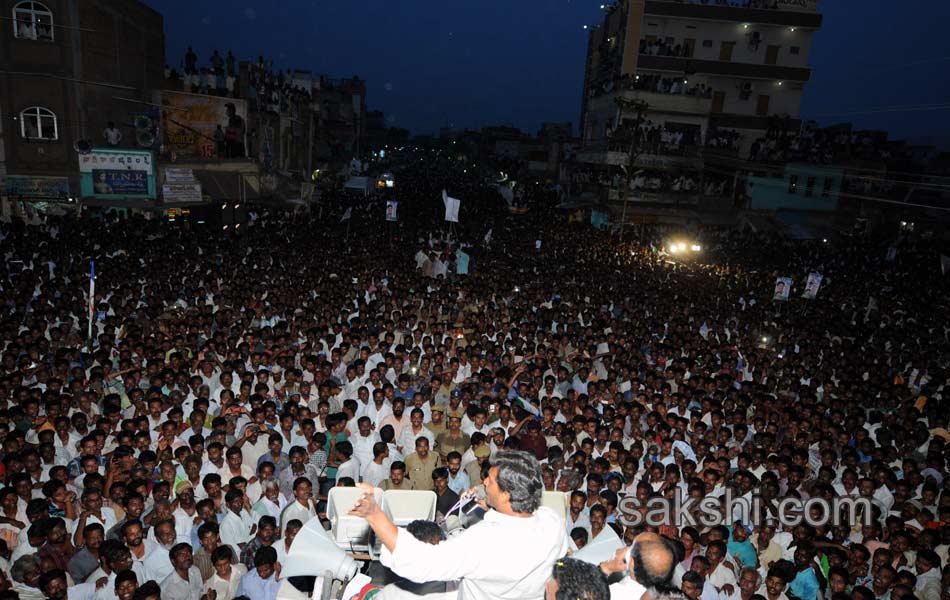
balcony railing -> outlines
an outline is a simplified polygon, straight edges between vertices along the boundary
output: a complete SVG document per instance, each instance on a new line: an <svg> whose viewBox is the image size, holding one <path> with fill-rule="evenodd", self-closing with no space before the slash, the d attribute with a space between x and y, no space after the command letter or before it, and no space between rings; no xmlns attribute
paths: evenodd
<svg viewBox="0 0 950 600"><path fill-rule="evenodd" d="M695 114L710 114L712 102L710 97L681 94L662 93L643 90L626 90L622 92L622 97L629 100L639 100L647 103L649 112L665 112Z"/></svg>
<svg viewBox="0 0 950 600"><path fill-rule="evenodd" d="M638 68L651 70L681 73L687 72L703 74L710 74L743 78L782 80L800 82L807 82L810 78L810 69L806 68L709 60L703 60L692 58L669 56L655 56L647 54L640 54L638 61Z"/></svg>
<svg viewBox="0 0 950 600"><path fill-rule="evenodd" d="M717 0L645 0L645 14L651 16L744 22L781 26L790 26L808 28L819 28L822 23L822 16L817 11L817 0L731 0L727 1Z"/></svg>

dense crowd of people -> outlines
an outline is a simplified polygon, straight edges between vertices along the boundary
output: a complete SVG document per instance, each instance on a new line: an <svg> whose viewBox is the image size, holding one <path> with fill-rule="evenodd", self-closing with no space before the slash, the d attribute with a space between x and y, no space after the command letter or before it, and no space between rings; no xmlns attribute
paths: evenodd
<svg viewBox="0 0 950 600"><path fill-rule="evenodd" d="M296 109L301 103L309 104L311 97L311 90L305 87L294 84L292 75L289 69L285 72L281 70L275 71L263 57L259 57L258 62L249 64L248 71L247 91L251 110L258 110L275 114L285 113L292 108Z"/></svg>
<svg viewBox="0 0 950 600"><path fill-rule="evenodd" d="M773 118L765 135L755 140L750 147L749 161L809 162L815 164L828 164L847 158L871 161L885 161L895 158L894 144L889 142L885 134L878 132L861 132L853 131L848 127L835 127L821 128L813 121L803 123L800 129L793 128L787 123L777 123Z"/></svg>
<svg viewBox="0 0 950 600"><path fill-rule="evenodd" d="M675 95L685 95L700 98L711 99L713 95L713 89L704 82L690 83L689 79L678 77L665 77L660 74L624 74L612 80L602 81L593 85L589 92L590 97L595 97L618 90L638 90L657 93Z"/></svg>
<svg viewBox="0 0 950 600"><path fill-rule="evenodd" d="M294 536L313 519L325 520L325 498L334 485L433 490L441 522L471 487L485 484L490 507L479 535L516 526L505 511L530 516L536 508L512 481L531 481L531 494L562 490L570 502L537 572L521 575L514 561L505 576L519 579L509 590L471 598L752 598L936 600L947 597L950 491L947 469L947 283L938 276L936 241L912 236L900 240L896 261L884 261L887 243L858 238L822 245L709 228L690 233L703 247L702 260L672 262L660 249L679 232L644 226L628 227L626 237L552 219L553 197L537 191L528 214L514 217L483 180L431 157L408 157L395 172L401 198L400 221L388 224L378 202L341 216L354 203L329 193L329 210L311 214L267 211L237 235L101 214L34 225L4 224L0 374L0 598L274 600ZM435 573L462 582L427 582L470 593L492 589L493 537L485 537L483 552L458 556L455 570L435 561L438 551L456 557L459 546L433 523L416 524L409 539L374 521L391 553L388 565L419 584ZM780 499L833 499L866 499L861 519L830 526L781 521ZM708 500L723 514L715 524L684 524L688 509L661 523L631 523L624 500ZM776 276L791 276L799 286L811 270L825 275L816 300L771 301ZM727 494L762 498L761 514L734 513L720 507ZM583 549L616 537L617 556L585 565ZM458 225L444 224L441 191L462 200ZM461 245L472 259L464 276L446 259ZM95 297L87 298L89 261L96 260ZM512 542L532 549L532 529ZM407 553L436 562L407 566ZM376 520L371 503L358 510ZM93 337L85 336L91 305ZM432 256L447 265L435 273Z"/></svg>
<svg viewBox="0 0 950 600"><path fill-rule="evenodd" d="M216 48L206 66L200 66L197 53L189 46L181 63L181 72L165 65L165 78L180 81L184 91L188 92L238 98L247 97L252 111L268 112L276 115L297 109L301 103L310 103L311 91L308 87L295 84L291 70L274 69L272 60L267 60L262 56L247 63L246 81L241 81L241 71L231 50L223 57Z"/></svg>

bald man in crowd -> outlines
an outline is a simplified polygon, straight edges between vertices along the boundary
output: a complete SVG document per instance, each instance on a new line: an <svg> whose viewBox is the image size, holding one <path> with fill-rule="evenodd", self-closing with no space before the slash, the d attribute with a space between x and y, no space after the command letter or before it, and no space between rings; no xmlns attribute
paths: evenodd
<svg viewBox="0 0 950 600"><path fill-rule="evenodd" d="M646 600L652 597L651 591L665 591L669 584L674 566L674 553L668 542L657 534L645 531L636 537L631 546L618 549L613 559L600 563L600 568L608 578L617 573L624 573L622 579L609 587L611 600Z"/></svg>

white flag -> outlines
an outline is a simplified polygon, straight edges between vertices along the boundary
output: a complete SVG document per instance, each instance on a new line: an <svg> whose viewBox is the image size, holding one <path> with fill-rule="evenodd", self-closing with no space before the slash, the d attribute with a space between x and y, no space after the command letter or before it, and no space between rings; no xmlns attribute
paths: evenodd
<svg viewBox="0 0 950 600"><path fill-rule="evenodd" d="M351 206L350 208L347 208L341 219L341 223L347 221L351 218L352 210Z"/></svg>
<svg viewBox="0 0 950 600"><path fill-rule="evenodd" d="M493 229L490 228L483 238L483 240L486 245L490 243L492 238Z"/></svg>
<svg viewBox="0 0 950 600"><path fill-rule="evenodd" d="M449 196L444 189L442 193L445 207L445 221L458 223L458 217L460 205L460 200Z"/></svg>

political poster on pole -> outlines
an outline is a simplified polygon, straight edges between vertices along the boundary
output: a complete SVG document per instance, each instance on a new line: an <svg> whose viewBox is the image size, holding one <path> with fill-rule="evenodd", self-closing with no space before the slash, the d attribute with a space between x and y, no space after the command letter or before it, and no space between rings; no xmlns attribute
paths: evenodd
<svg viewBox="0 0 950 600"><path fill-rule="evenodd" d="M393 222L398 220L398 201L390 200L386 202L386 221Z"/></svg>
<svg viewBox="0 0 950 600"><path fill-rule="evenodd" d="M442 194L445 207L445 221L454 223L458 223L458 217L460 205L460 200L449 196L444 188Z"/></svg>
<svg viewBox="0 0 950 600"><path fill-rule="evenodd" d="M96 315L95 312L95 282L96 278L95 269L95 262L91 261L89 281L88 312L87 340L92 340L93 324Z"/></svg>
<svg viewBox="0 0 950 600"><path fill-rule="evenodd" d="M790 293L792 281L791 277L780 277L776 279L773 297L773 300L787 301Z"/></svg>
<svg viewBox="0 0 950 600"><path fill-rule="evenodd" d="M804 292L803 292L802 297L806 299L813 300L815 299L823 279L822 273L812 272L808 276Z"/></svg>

